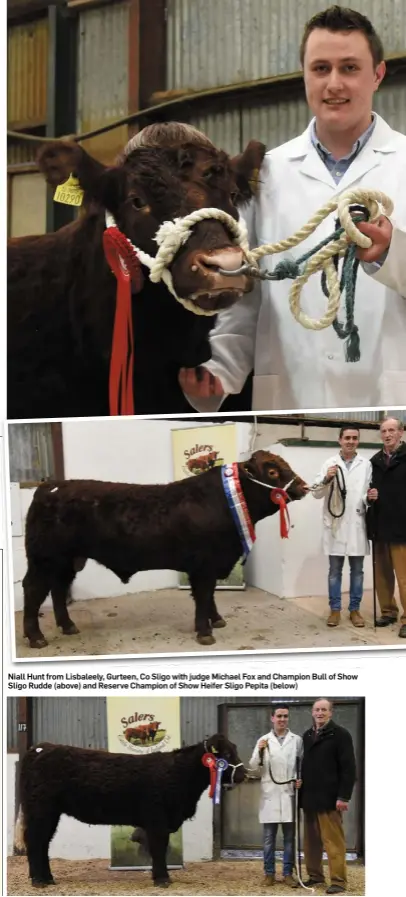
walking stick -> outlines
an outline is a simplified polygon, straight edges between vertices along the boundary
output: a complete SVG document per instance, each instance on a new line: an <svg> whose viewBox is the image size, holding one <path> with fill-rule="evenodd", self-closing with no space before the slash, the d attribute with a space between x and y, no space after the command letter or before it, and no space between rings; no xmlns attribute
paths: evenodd
<svg viewBox="0 0 406 897"><path fill-rule="evenodd" d="M376 591L375 558L375 543L374 539L375 535L375 511L374 504L371 504L368 510L369 518L369 524L372 558L373 591L373 612L374 628L376 631L377 617L377 595Z"/></svg>

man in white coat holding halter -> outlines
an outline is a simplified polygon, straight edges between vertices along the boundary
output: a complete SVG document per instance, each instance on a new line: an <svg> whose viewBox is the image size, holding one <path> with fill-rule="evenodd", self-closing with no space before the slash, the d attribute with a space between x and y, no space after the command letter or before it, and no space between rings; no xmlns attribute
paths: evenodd
<svg viewBox="0 0 406 897"><path fill-rule="evenodd" d="M359 455L357 451L360 439L360 431L355 425L346 425L341 428L339 435L340 452L327 459L315 480L313 487L313 496L318 499L324 498L323 517L323 544L324 552L329 558L328 584L330 613L327 622L328 627L339 626L341 614L341 600L342 574L345 557L348 557L350 568L349 614L352 624L356 627L364 627L364 620L360 612L360 606L363 594L364 557L370 553L366 527L366 512L370 482L372 475L372 467L369 460Z"/></svg>
<svg viewBox="0 0 406 897"><path fill-rule="evenodd" d="M392 129L380 116L372 112L373 98L386 73L382 43L369 20L356 11L336 6L315 15L306 26L301 45L301 58L308 104L314 117L303 134L267 152L260 172L256 200L243 215L248 226L251 247L277 242L296 233L321 207L349 189L362 188L383 191L394 203L394 213L372 222L361 222L357 227L372 240L371 248L357 250L359 264L354 307L354 321L360 336L360 360L346 361L346 342L337 335L332 325L320 330L305 329L294 318L288 305L292 280L265 281L228 310L221 313L211 334L212 358L201 370L183 369L178 379L191 404L200 412L217 410L226 395L240 392L250 371L254 369L252 408L266 410L282 410L381 405L389 407L404 403L406 376L406 136ZM283 258L297 259L334 231L336 212L329 214L313 234L292 250L263 258L259 266L271 271ZM304 286L302 294L302 309L315 320L326 313L327 300L322 290L320 274L314 274ZM343 298L337 319L344 321Z"/></svg>
<svg viewBox="0 0 406 897"><path fill-rule="evenodd" d="M289 705L277 704L272 707L271 714L272 730L258 739L249 763L250 769L261 774L261 792L259 814L259 821L263 824L264 840L264 868L266 885L275 885L275 848L278 825L282 824L284 849L283 870L284 883L295 888L297 883L293 879L294 849L294 787L300 787L300 779L297 779L297 762L301 763L303 752L302 738L289 730Z"/></svg>

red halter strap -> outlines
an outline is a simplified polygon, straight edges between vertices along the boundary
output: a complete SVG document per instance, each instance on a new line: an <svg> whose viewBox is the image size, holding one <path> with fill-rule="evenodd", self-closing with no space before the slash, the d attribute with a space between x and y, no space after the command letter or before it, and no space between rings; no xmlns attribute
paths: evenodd
<svg viewBox="0 0 406 897"><path fill-rule="evenodd" d="M141 264L135 251L125 236L117 227L107 227L103 234L103 246L106 259L117 280L116 305L110 365L109 386L109 407L110 415L134 415L133 379L134 351L132 312L132 297L131 284L134 284L135 292L140 292L143 284L143 278Z"/></svg>

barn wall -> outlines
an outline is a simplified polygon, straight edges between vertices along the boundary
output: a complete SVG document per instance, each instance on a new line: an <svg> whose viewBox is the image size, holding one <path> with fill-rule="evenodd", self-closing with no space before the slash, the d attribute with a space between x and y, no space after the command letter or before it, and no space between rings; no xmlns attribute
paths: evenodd
<svg viewBox="0 0 406 897"><path fill-rule="evenodd" d="M168 0L167 90L196 91L271 77L284 78L300 71L299 47L305 22L315 13L326 8L325 0L305 0L299 4L294 0L225 0L220 4L215 0L197 0L192 4L186 0ZM181 117L205 132L215 143L231 153L237 152L252 138L262 141L270 149L295 137L305 129L310 119L302 83L296 81L291 84L279 83L258 93L252 92L228 98L214 97L181 108ZM406 55L406 6L396 0L355 0L351 7L370 17L382 39L386 57ZM374 108L396 130L406 134L406 74L404 70L386 79L375 97ZM341 6L349 5L342 0Z"/></svg>

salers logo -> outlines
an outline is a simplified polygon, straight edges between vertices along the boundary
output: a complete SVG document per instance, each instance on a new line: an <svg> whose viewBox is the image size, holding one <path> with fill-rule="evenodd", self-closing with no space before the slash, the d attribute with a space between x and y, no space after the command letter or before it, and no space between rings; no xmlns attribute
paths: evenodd
<svg viewBox="0 0 406 897"><path fill-rule="evenodd" d="M123 728L123 732L118 736L121 743L129 750L136 753L150 753L160 750L170 742L170 737L160 720L156 720L155 715L136 712L127 717L123 717L121 721Z"/></svg>
<svg viewBox="0 0 406 897"><path fill-rule="evenodd" d="M192 473L196 475L206 471L215 466L218 466L224 463L223 459L219 457L219 452L214 449L213 445L202 445L196 444L195 446L184 450L184 454L186 462L183 468L184 472L188 475Z"/></svg>

